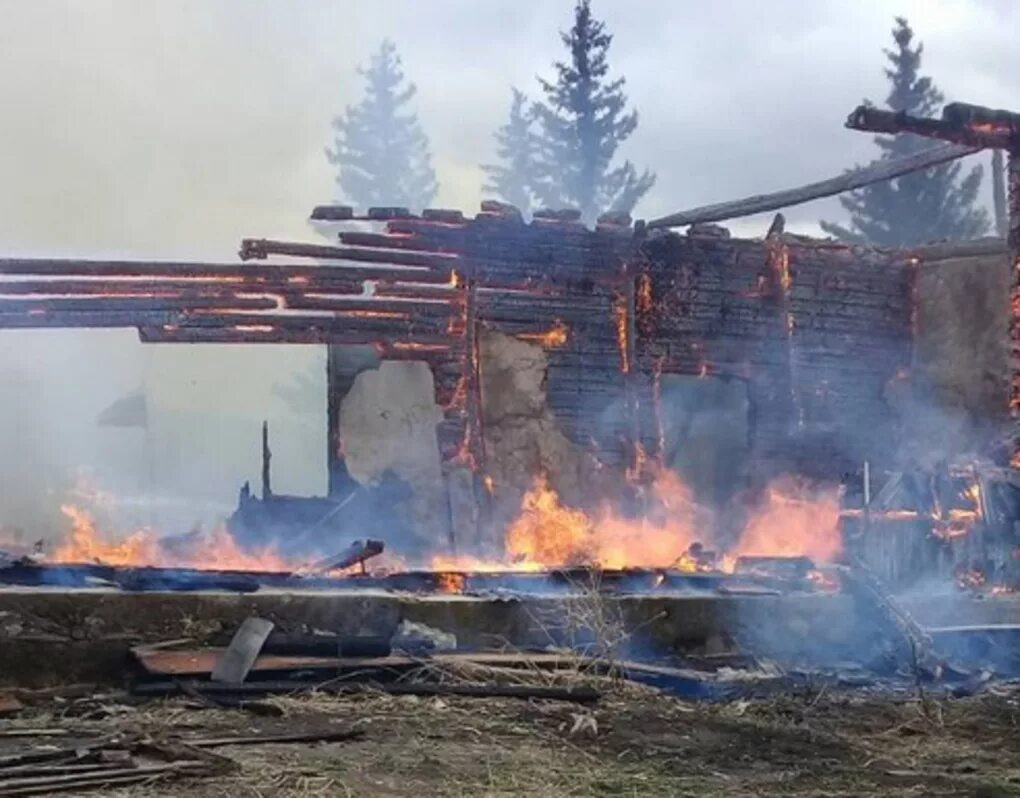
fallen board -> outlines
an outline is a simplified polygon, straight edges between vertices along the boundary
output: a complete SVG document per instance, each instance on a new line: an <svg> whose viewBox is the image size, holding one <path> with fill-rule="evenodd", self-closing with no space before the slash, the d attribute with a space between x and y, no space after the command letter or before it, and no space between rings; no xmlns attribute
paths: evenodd
<svg viewBox="0 0 1020 798"><path fill-rule="evenodd" d="M449 696L559 700L585 704L597 702L601 697L601 691L587 685L554 686L546 685L476 683L389 682L378 683L333 682L318 684L289 681L260 681L237 684L221 684L213 682L185 683L179 680L134 685L133 695L156 698L195 692L204 695L215 696L260 695L298 692L313 689L319 692L337 694L382 692L397 695L436 696Z"/></svg>
<svg viewBox="0 0 1020 798"><path fill-rule="evenodd" d="M250 617L244 620L231 641L229 646L218 659L210 676L215 682L238 683L244 680L254 664L263 645L274 627L272 622L262 618Z"/></svg>
<svg viewBox="0 0 1020 798"><path fill-rule="evenodd" d="M327 671L333 673L355 671L382 671L405 672L427 664L442 665L470 664L494 667L536 667L551 669L577 667L578 658L559 654L539 652L486 652L482 653L450 653L421 658L395 655L382 657L352 657L292 656L264 654L256 658L249 673L296 671ZM165 650L142 646L132 649L132 654L148 675L197 678L210 676L225 648L213 648L178 650Z"/></svg>

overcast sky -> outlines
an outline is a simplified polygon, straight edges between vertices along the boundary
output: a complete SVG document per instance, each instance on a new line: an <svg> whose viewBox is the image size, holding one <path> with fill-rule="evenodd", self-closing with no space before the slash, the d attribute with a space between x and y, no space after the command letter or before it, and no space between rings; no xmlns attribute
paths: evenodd
<svg viewBox="0 0 1020 798"><path fill-rule="evenodd" d="M492 130L504 120L512 85L534 93L535 81L562 52L556 31L569 25L572 0L371 0L163 0L5 0L0 28L0 98L5 114L0 133L0 241L4 249L38 252L112 252L233 257L241 235L308 234L304 219L311 205L334 196L333 175L322 151L331 137L330 119L359 97L361 86L355 70L386 35L394 40L418 89L417 107L432 144L440 184L439 205L475 210L480 197L479 163L493 157ZM949 98L1002 107L1020 107L1020 4L1011 0L674 0L594 0L594 8L614 34L611 67L627 77L629 94L642 119L624 154L659 173L658 184L637 213L645 217L827 177L874 154L868 136L841 129L846 115L863 98L884 99L883 57L895 13L907 15L926 47L924 66ZM791 212L795 226L838 211L831 201Z"/></svg>
<svg viewBox="0 0 1020 798"><path fill-rule="evenodd" d="M479 164L493 158L493 131L505 119L512 85L534 94L536 76L563 54L557 31L570 25L573 0L96 0L0 0L0 254L188 257L234 260L241 236L315 237L305 220L312 205L336 198L333 175L323 151L331 141L331 119L361 95L357 69L386 36L394 40L419 91L415 104L431 143L441 188L436 204L474 212L481 198ZM924 67L950 99L1020 110L1020 1L994 0L592 0L615 37L609 58L615 75L625 75L631 103L640 112L640 126L622 154L658 173L658 183L635 214L642 218L825 178L875 155L869 136L843 130L845 115L865 97L882 102L887 90L882 71L894 15L905 14L926 46ZM155 357L127 331L121 334L7 332L0 336L0 374L29 369L40 382L20 401L35 407L37 394L64 403L60 421L43 422L68 460L69 429L93 429L96 410L140 383L145 372L176 373L204 398L248 395L254 416L262 413L275 368L314 361L312 353L263 355L263 382L256 385L258 369L167 346ZM838 203L829 200L789 211L789 229L812 233L820 215L840 218ZM762 235L769 221L759 218L732 225L738 233ZM96 441L83 437L77 449L92 450Z"/></svg>

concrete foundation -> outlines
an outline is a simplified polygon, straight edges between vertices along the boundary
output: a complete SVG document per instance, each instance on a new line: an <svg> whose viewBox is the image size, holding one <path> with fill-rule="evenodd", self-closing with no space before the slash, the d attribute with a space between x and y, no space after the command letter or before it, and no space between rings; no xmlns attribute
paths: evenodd
<svg viewBox="0 0 1020 798"><path fill-rule="evenodd" d="M628 634L624 654L714 653L734 646L786 662L838 663L851 661L865 663L884 647L874 620L860 616L848 595L729 596L667 595L494 599L452 595L417 596L371 591L327 592L189 593L132 593L98 590L31 590L0 590L0 681L5 685L39 687L78 682L117 683L128 675L130 646L187 637L197 645L224 645L243 619L253 614L270 619L282 630L292 632L327 631L344 634L389 634L405 619L455 633L459 649L496 646L541 647L585 639L593 626ZM1005 597L981 601L962 598L922 602L911 608L922 623L932 626L1020 622L1020 599Z"/></svg>

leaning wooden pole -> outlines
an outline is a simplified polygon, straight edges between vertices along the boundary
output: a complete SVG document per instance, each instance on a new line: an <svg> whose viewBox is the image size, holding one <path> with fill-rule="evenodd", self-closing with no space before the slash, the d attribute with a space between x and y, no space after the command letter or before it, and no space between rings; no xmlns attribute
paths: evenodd
<svg viewBox="0 0 1020 798"><path fill-rule="evenodd" d="M648 228L680 226L726 220L781 209L852 190L951 161L977 152L981 148L954 144L940 144L921 152L902 158L879 161L864 167L848 171L837 177L791 189L764 195L757 195L734 201L699 207L653 220L647 223Z"/></svg>

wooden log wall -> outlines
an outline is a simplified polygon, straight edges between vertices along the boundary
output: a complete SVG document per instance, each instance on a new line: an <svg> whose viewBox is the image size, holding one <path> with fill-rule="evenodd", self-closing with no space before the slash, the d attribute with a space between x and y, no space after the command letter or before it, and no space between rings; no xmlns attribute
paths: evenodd
<svg viewBox="0 0 1020 798"><path fill-rule="evenodd" d="M623 268L636 248L630 226L601 225L593 232L571 218L539 218L526 225L514 211L503 208L481 214L469 221L437 223L427 219L399 218L388 223L386 233L340 233L342 244L457 254L463 275L476 286L475 319L480 329L503 333L543 346L549 361L547 392L549 405L569 438L585 448L595 448L606 464L627 464L632 440L625 411L625 382L621 369L621 343L613 308L629 280ZM440 430L440 439L450 448L461 430L452 427ZM446 393L458 387L450 370L450 383L443 383Z"/></svg>
<svg viewBox="0 0 1020 798"><path fill-rule="evenodd" d="M640 251L649 280L638 324L637 355L641 371L647 374L676 373L746 380L752 407L752 457L755 470L764 476L789 471L831 480L866 457L876 457L890 442L876 434L892 425L891 411L883 396L887 383L910 364L912 338L911 317L914 264L906 257L785 236L756 241L669 234L645 240Z"/></svg>
<svg viewBox="0 0 1020 798"><path fill-rule="evenodd" d="M375 209L368 214L376 229L341 232L337 246L251 239L242 242L241 259L312 258L316 263L221 264L21 259L0 260L0 327L137 327L143 342L192 342L372 344L382 358L424 360L432 366L443 417L438 436L443 458L479 461L477 333L488 329L540 344L549 355L548 402L567 435L581 446L595 448L606 463L632 465L636 437L651 451L657 444L656 375L672 372L746 380L752 405L752 457L761 471L794 470L831 478L869 452L872 437L861 433L883 429L890 419L882 390L910 358L913 263L902 256L778 235L762 242L711 235L641 234L614 219L587 230L572 213L540 214L527 225L511 207L488 204L471 220L454 211L426 211L420 219L400 209ZM317 209L318 218L352 220L349 209Z"/></svg>

